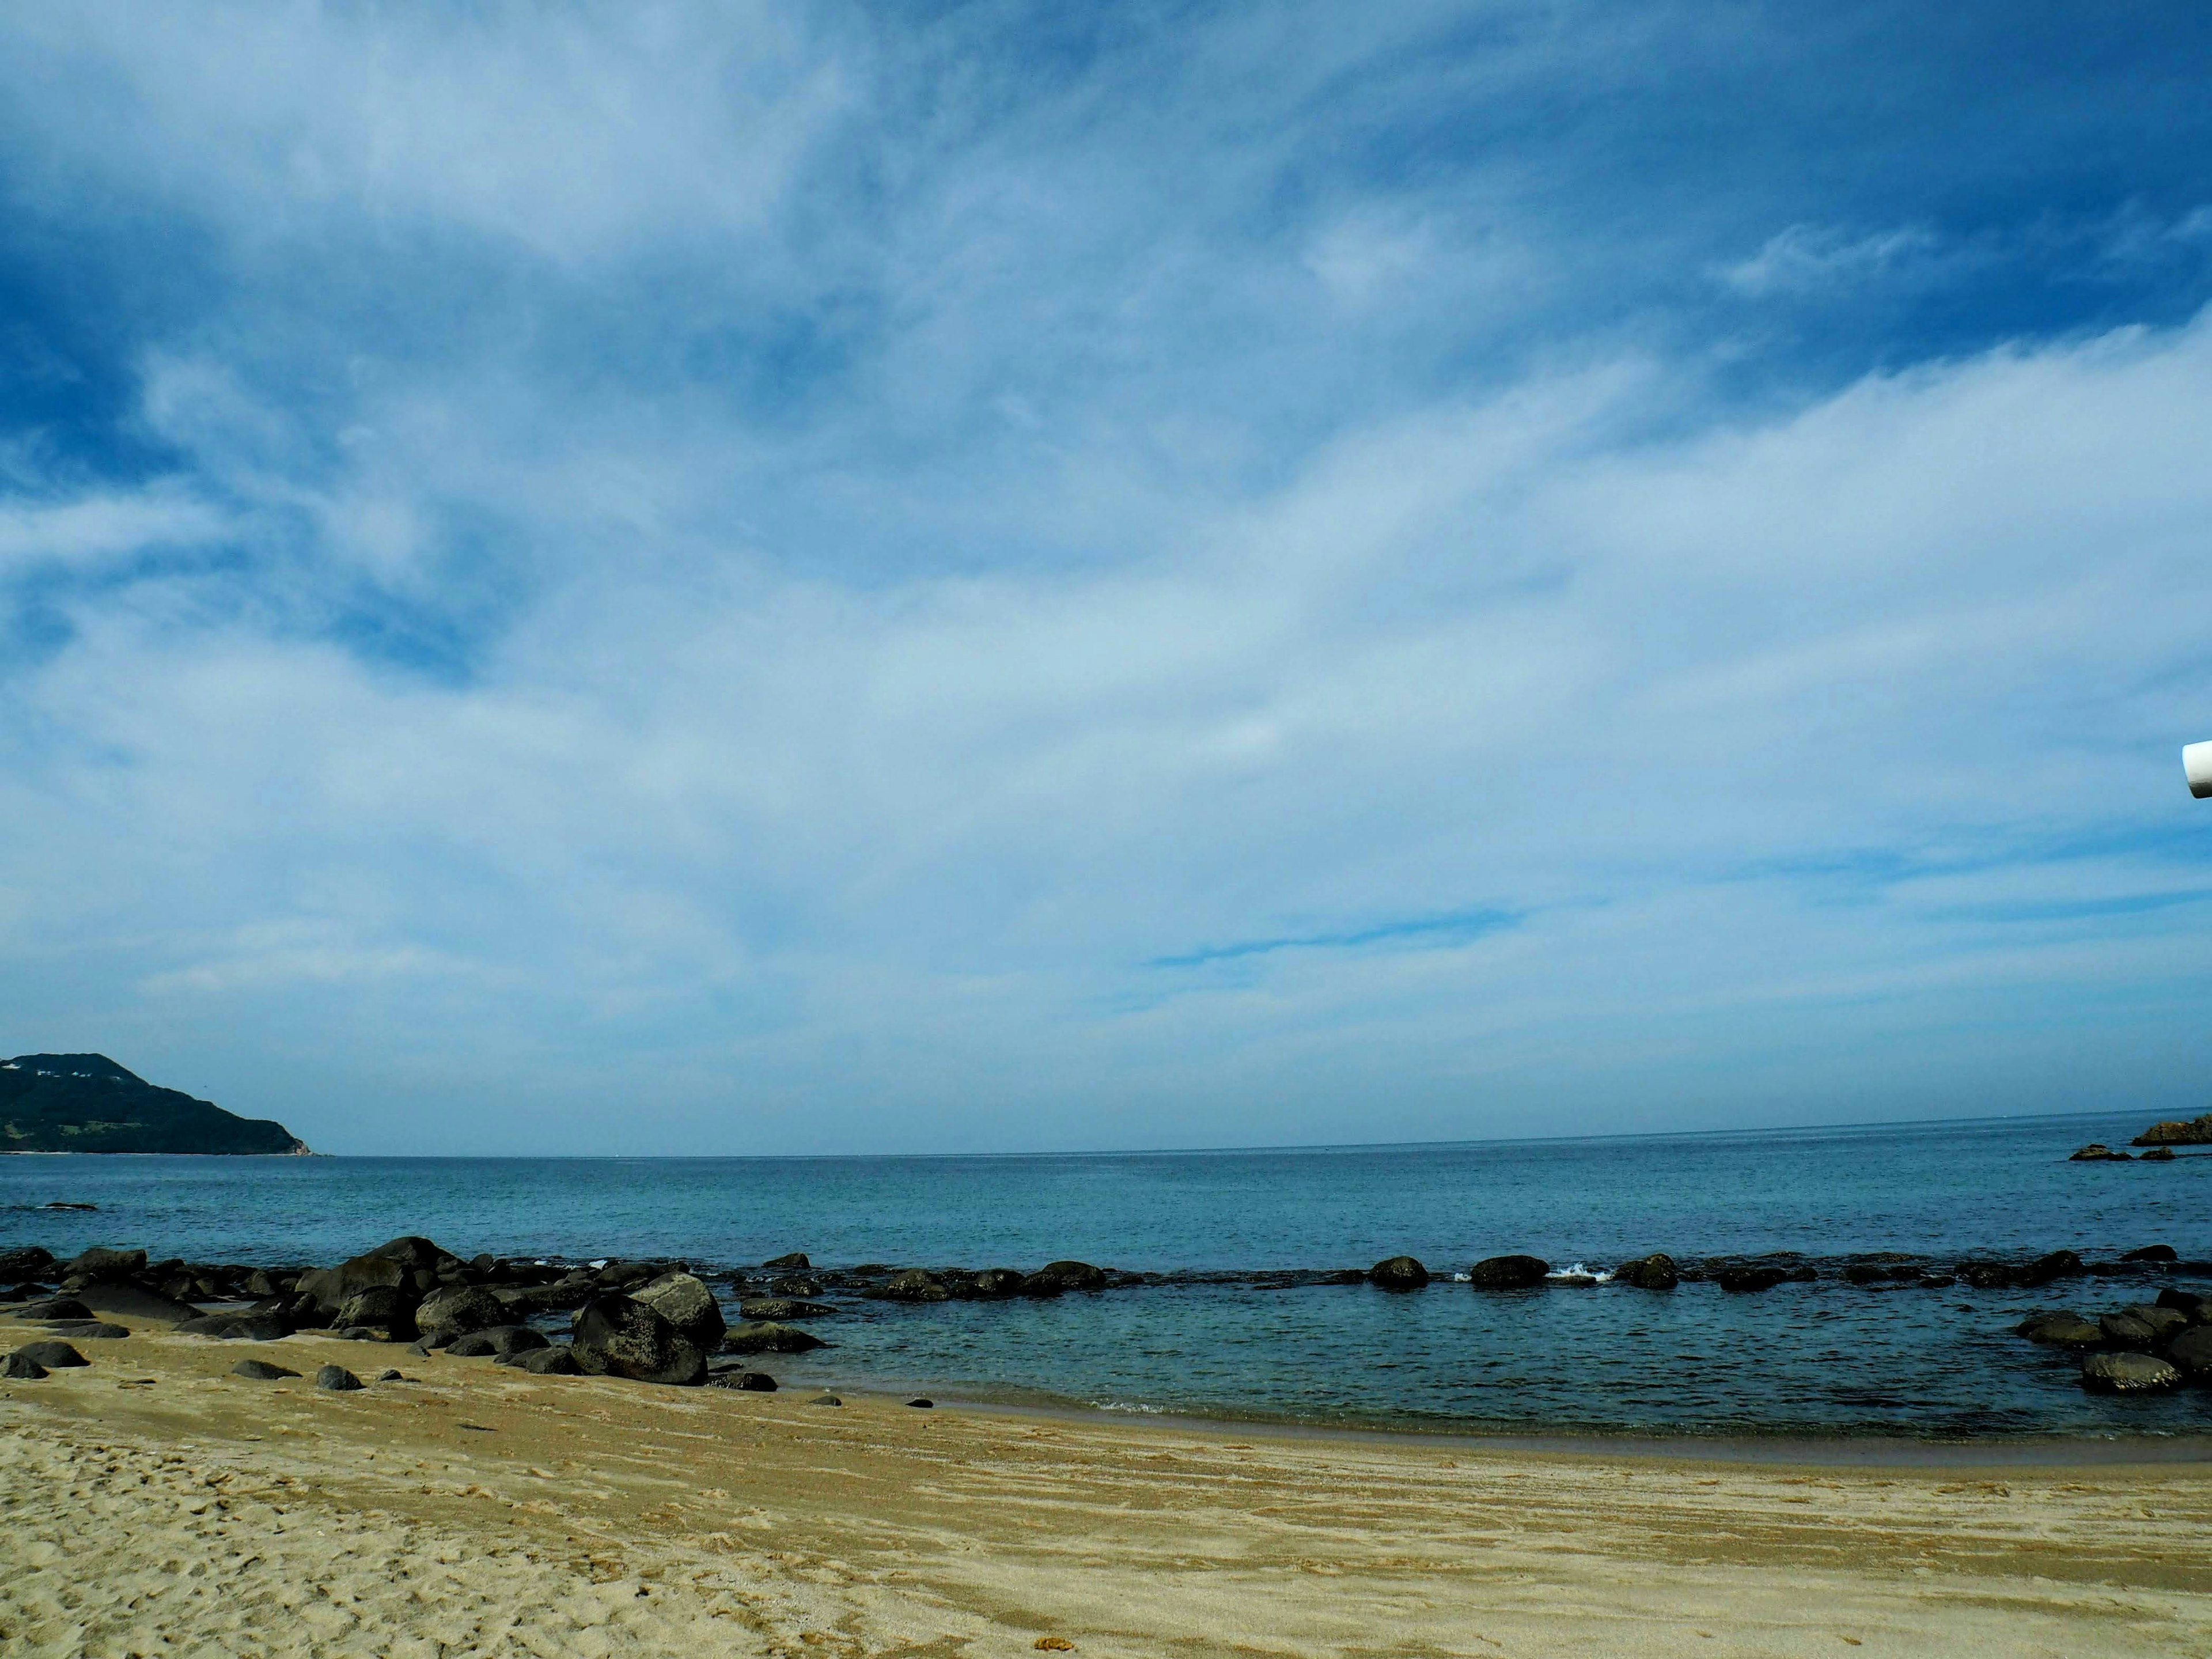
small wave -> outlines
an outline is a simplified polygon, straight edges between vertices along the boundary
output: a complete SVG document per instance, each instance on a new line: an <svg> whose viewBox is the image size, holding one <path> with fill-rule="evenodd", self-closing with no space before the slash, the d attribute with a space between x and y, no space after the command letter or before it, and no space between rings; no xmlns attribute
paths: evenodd
<svg viewBox="0 0 2212 1659"><path fill-rule="evenodd" d="M1116 1411L1150 1414L1164 1414L1167 1408L1160 1406L1132 1402L1095 1401L1091 1402L1094 1408L1103 1411Z"/></svg>
<svg viewBox="0 0 2212 1659"><path fill-rule="evenodd" d="M1592 1270L1578 1261L1564 1269L1550 1272L1546 1276L1548 1280L1562 1280L1574 1279L1588 1279L1597 1284L1613 1283L1613 1270Z"/></svg>

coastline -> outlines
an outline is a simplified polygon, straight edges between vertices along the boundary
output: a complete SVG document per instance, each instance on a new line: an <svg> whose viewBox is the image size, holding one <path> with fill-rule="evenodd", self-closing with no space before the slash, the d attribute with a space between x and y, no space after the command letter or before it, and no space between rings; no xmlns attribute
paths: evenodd
<svg viewBox="0 0 2212 1659"><path fill-rule="evenodd" d="M0 1622L27 1654L200 1643L235 1653L471 1651L1010 1655L1054 1638L1094 1654L1361 1651L1667 1654L1966 1651L2090 1655L2195 1650L2212 1635L2212 1469L2196 1462L1978 1466L1966 1460L1867 1468L1410 1436L1289 1433L1258 1425L1058 1418L993 1406L921 1410L857 1394L824 1407L798 1389L766 1395L521 1375L489 1362L301 1334L253 1345L151 1333L87 1345L92 1367L0 1387L1 1480L13 1523L0 1534ZM230 1376L246 1356L311 1372L331 1361L370 1374L390 1360L412 1378L342 1395Z"/></svg>

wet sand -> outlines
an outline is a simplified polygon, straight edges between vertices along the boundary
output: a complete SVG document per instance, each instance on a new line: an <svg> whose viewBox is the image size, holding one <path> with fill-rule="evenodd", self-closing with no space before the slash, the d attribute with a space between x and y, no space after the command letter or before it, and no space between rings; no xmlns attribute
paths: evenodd
<svg viewBox="0 0 2212 1659"><path fill-rule="evenodd" d="M258 1345L148 1334L81 1345L94 1366L0 1389L0 1651L30 1655L1032 1654L1042 1638L1085 1654L2212 1655L2212 1468L2193 1463L1979 1468L1759 1463L1035 1417L856 1398L830 1408L795 1390L765 1395L525 1375L479 1361L303 1335ZM368 1377L390 1364L413 1379L333 1395L308 1380L326 1360ZM300 1382L253 1382L227 1374L248 1356L302 1370ZM43 1334L0 1320L0 1345Z"/></svg>

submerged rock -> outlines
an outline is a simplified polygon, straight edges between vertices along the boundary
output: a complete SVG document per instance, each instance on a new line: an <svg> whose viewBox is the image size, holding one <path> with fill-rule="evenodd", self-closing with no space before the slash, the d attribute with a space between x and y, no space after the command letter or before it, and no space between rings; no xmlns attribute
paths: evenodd
<svg viewBox="0 0 2212 1659"><path fill-rule="evenodd" d="M730 1328L720 1346L723 1352L744 1354L760 1352L797 1353L827 1346L822 1340L800 1328L772 1322L745 1322Z"/></svg>
<svg viewBox="0 0 2212 1659"><path fill-rule="evenodd" d="M2140 1263L2170 1264L2178 1261L2178 1253L2172 1247L2163 1244L2152 1244L2125 1252L2121 1258L2124 1262Z"/></svg>
<svg viewBox="0 0 2212 1659"><path fill-rule="evenodd" d="M839 1310L830 1305L786 1297L766 1297L746 1300L739 1305L741 1317L747 1322L777 1322L832 1316Z"/></svg>
<svg viewBox="0 0 2212 1659"><path fill-rule="evenodd" d="M1407 1291L1425 1288L1431 1278L1424 1264L1412 1256L1401 1255L1378 1261L1369 1271L1367 1279L1379 1288L1394 1291Z"/></svg>
<svg viewBox="0 0 2212 1659"><path fill-rule="evenodd" d="M1746 1294L1763 1292L1790 1280L1790 1270L1771 1266L1740 1266L1723 1268L1715 1274L1715 1280L1723 1291L1733 1294Z"/></svg>
<svg viewBox="0 0 2212 1659"><path fill-rule="evenodd" d="M951 1299L951 1292L936 1276L921 1268L905 1270L895 1274L883 1285L865 1293L872 1299L885 1299L913 1303L940 1302Z"/></svg>
<svg viewBox="0 0 2212 1659"><path fill-rule="evenodd" d="M2092 1391L2134 1394L2162 1391L2177 1386L2182 1376L2177 1367L2165 1359L2140 1352L2092 1353L2082 1361L2081 1384Z"/></svg>
<svg viewBox="0 0 2212 1659"><path fill-rule="evenodd" d="M2014 1334L2039 1344L2077 1348L2098 1346L2106 1340L2102 1328L2071 1310L2056 1310L2033 1314L2014 1327Z"/></svg>
<svg viewBox="0 0 2212 1659"><path fill-rule="evenodd" d="M973 1276L972 1293L979 1297L990 1298L1009 1297L1019 1293L1025 1284L1027 1276L1013 1268L994 1267L982 1270Z"/></svg>
<svg viewBox="0 0 2212 1659"><path fill-rule="evenodd" d="M1646 1256L1623 1262L1613 1270L1613 1282L1646 1290L1673 1290L1680 1284L1680 1272L1673 1259L1664 1253L1654 1253Z"/></svg>
<svg viewBox="0 0 2212 1659"><path fill-rule="evenodd" d="M2081 1276L2085 1271L2080 1257L2070 1249L2059 1249L2049 1253L2031 1263L2019 1273L2015 1282L2026 1287L2037 1287L2062 1278Z"/></svg>
<svg viewBox="0 0 2212 1659"><path fill-rule="evenodd" d="M1486 1259L1474 1264L1469 1271L1469 1281L1474 1289L1491 1290L1525 1288L1541 1284L1551 1269L1548 1263L1530 1255L1509 1255Z"/></svg>
<svg viewBox="0 0 2212 1659"><path fill-rule="evenodd" d="M1103 1269L1081 1261L1065 1260L1051 1262L1027 1277L1021 1288L1021 1293L1030 1296L1053 1296L1069 1291L1092 1291L1106 1288L1110 1278Z"/></svg>

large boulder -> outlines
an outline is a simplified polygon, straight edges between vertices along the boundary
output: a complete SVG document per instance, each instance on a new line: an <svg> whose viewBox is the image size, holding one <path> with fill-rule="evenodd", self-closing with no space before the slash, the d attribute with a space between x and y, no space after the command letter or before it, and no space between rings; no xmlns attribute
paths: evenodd
<svg viewBox="0 0 2212 1659"><path fill-rule="evenodd" d="M1469 1269L1469 1281L1476 1290L1498 1290L1527 1288L1541 1283L1550 1270L1549 1264L1539 1258L1525 1255L1509 1255L1482 1260Z"/></svg>
<svg viewBox="0 0 2212 1659"><path fill-rule="evenodd" d="M1661 1291L1675 1289L1680 1281L1679 1271L1673 1259L1663 1252L1653 1254L1622 1263L1613 1270L1612 1282L1649 1290Z"/></svg>
<svg viewBox="0 0 2212 1659"><path fill-rule="evenodd" d="M2130 1394L2163 1391L2179 1385L2182 1374L2173 1364L2151 1355L2131 1352L2088 1354L2082 1362L2081 1378L2083 1387L2093 1391Z"/></svg>
<svg viewBox="0 0 2212 1659"><path fill-rule="evenodd" d="M2212 1145L2212 1112L2191 1121L2170 1121L2155 1123L2134 1139L2131 1144L2138 1146Z"/></svg>
<svg viewBox="0 0 2212 1659"><path fill-rule="evenodd" d="M414 1289L410 1269L401 1260L374 1254L354 1257L334 1267L313 1270L301 1275L295 1288L297 1295L312 1302L323 1314L334 1315L349 1299L369 1289Z"/></svg>
<svg viewBox="0 0 2212 1659"><path fill-rule="evenodd" d="M2191 1382L2202 1384L2212 1382L2212 1326L2194 1326L2173 1337L2166 1346L2166 1355Z"/></svg>
<svg viewBox="0 0 2212 1659"><path fill-rule="evenodd" d="M515 1322L510 1304L489 1291L477 1286L458 1285L436 1290L423 1298L414 1315L416 1327L427 1335L456 1335Z"/></svg>
<svg viewBox="0 0 2212 1659"><path fill-rule="evenodd" d="M796 1353L827 1346L822 1340L798 1328L772 1322L745 1322L730 1328L720 1347L723 1352L745 1354L762 1352Z"/></svg>
<svg viewBox="0 0 2212 1659"><path fill-rule="evenodd" d="M41 1246L31 1245L0 1249L0 1280L30 1279L46 1275L55 1264L55 1259L51 1251Z"/></svg>
<svg viewBox="0 0 2212 1659"><path fill-rule="evenodd" d="M1026 1282L1027 1276L1017 1270L1006 1267L993 1267L980 1271L973 1276L970 1290L974 1296L983 1298L999 1298L1018 1294Z"/></svg>
<svg viewBox="0 0 2212 1659"><path fill-rule="evenodd" d="M1366 1276L1378 1288L1393 1291L1409 1291L1424 1288L1430 1281L1431 1275L1424 1264L1412 1256L1401 1255L1376 1262Z"/></svg>
<svg viewBox="0 0 2212 1659"><path fill-rule="evenodd" d="M9 1353L3 1364L0 1364L0 1376L10 1380L40 1380L49 1376L46 1368L20 1351Z"/></svg>
<svg viewBox="0 0 2212 1659"><path fill-rule="evenodd" d="M345 1367L333 1364L327 1364L318 1369L314 1384L318 1389L336 1392L360 1391L365 1386L356 1376Z"/></svg>
<svg viewBox="0 0 2212 1659"><path fill-rule="evenodd" d="M2115 1348L2147 1352L2156 1344L2158 1334L2148 1322L2129 1311L2101 1315L2096 1322L2106 1343Z"/></svg>
<svg viewBox="0 0 2212 1659"><path fill-rule="evenodd" d="M1104 1269L1080 1261L1065 1260L1051 1262L1027 1277L1022 1286L1022 1294L1035 1296L1055 1296L1067 1291L1094 1291L1106 1287L1110 1278Z"/></svg>
<svg viewBox="0 0 2212 1659"><path fill-rule="evenodd" d="M685 1271L665 1273L629 1293L633 1298L650 1306L703 1353L712 1352L725 1333L726 1324L713 1292L703 1281Z"/></svg>
<svg viewBox="0 0 2212 1659"><path fill-rule="evenodd" d="M627 1295L595 1297L574 1314L571 1353L584 1371L644 1382L688 1386L703 1382L707 1372L706 1354L648 1304Z"/></svg>
<svg viewBox="0 0 2212 1659"><path fill-rule="evenodd" d="M2054 1310L2031 1315L2014 1327L2014 1334L2039 1344L2080 1349L2099 1346L2106 1340L2102 1327L2070 1310Z"/></svg>
<svg viewBox="0 0 2212 1659"><path fill-rule="evenodd" d="M350 1329L366 1328L380 1330L402 1340L416 1334L415 1308L417 1303L411 1286L376 1286L350 1296L337 1310L333 1322L339 1328Z"/></svg>
<svg viewBox="0 0 2212 1659"><path fill-rule="evenodd" d="M2160 1264L2172 1264L2178 1261L2178 1253L2172 1246L2162 1244L2153 1244L2129 1250L2121 1256L2123 1262Z"/></svg>
<svg viewBox="0 0 2212 1659"><path fill-rule="evenodd" d="M144 1249L121 1249L106 1247L93 1247L80 1253L62 1268L62 1278L93 1282L128 1279L147 1270L148 1255Z"/></svg>

